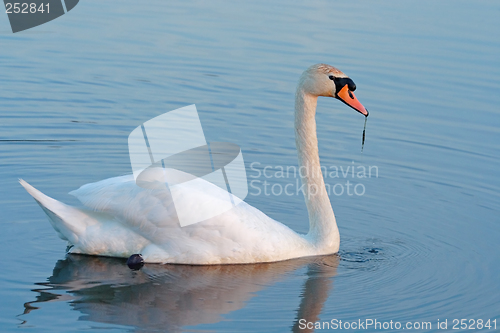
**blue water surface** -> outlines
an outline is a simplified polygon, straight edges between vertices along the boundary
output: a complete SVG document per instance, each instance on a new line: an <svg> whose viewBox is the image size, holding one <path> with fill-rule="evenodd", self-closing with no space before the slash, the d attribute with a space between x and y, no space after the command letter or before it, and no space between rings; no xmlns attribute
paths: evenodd
<svg viewBox="0 0 500 333"><path fill-rule="evenodd" d="M124 0L120 2L85 0L64 16L43 25L13 35L6 15L0 15L0 204L2 271L0 278L0 332L23 330L54 332L101 330L115 331L306 332L300 322L367 321L411 323L414 331L436 331L438 322L447 321L449 331L472 331L459 325L453 330L454 319L467 319L467 326L490 320L490 331L500 330L500 177L498 172L500 151L500 3L492 1L441 1L359 2L216 1L169 2L154 0L146 2ZM142 123L165 112L195 103L208 141L234 142L242 148L251 187L246 201L299 232L308 232L308 219L302 195L276 194L279 188L298 181L292 173L280 178L274 171L297 164L293 126L294 94L298 78L304 69L318 61L337 66L357 83L356 97L370 110L363 153L360 146L364 117L334 99L319 98L317 120L321 164L328 170L371 169L373 173L364 178L341 172L324 176L327 184L338 192L329 192L341 234L340 252L336 255L270 264L203 267L163 265L147 265L139 271L130 271L121 259L65 255L66 244L59 239L36 202L17 183L21 177L47 194L68 204L80 204L66 193L87 183L131 172L127 143L128 134ZM347 194L346 181L357 186L358 193Z"/></svg>

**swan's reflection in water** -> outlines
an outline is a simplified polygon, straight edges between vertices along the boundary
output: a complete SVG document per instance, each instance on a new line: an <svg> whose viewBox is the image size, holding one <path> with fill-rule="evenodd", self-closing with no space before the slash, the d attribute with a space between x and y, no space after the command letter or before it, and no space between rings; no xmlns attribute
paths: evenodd
<svg viewBox="0 0 500 333"><path fill-rule="evenodd" d="M65 259L57 262L52 275L47 282L37 284L44 287L33 290L39 294L34 301L25 303L24 315L37 308L37 303L56 301L68 301L73 309L85 315L80 319L94 322L132 326L142 330L176 331L185 326L216 323L223 319L222 315L243 308L248 300L255 296L257 292L276 282L285 279L288 273L307 266L306 280L301 295L301 301L297 311L295 323L289 323L293 331L299 331L298 319L304 318L308 321L317 321L332 284L331 278L335 275L339 260L338 255L299 259L266 264L202 266L174 265L147 265L138 271L132 271L126 265L124 260L119 259L78 255L68 255ZM29 321L28 315L23 318Z"/></svg>

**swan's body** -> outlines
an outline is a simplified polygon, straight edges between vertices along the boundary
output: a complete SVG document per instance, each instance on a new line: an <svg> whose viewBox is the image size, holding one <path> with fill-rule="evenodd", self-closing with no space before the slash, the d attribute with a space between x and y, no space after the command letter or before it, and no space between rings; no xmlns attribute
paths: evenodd
<svg viewBox="0 0 500 333"><path fill-rule="evenodd" d="M190 264L224 264L269 262L307 256L330 254L338 251L340 239L335 217L325 187L320 168L315 117L317 96L337 97L367 116L367 112L349 92L353 101L346 101L344 88L354 91L355 85L343 73L331 66L321 64L312 66L301 76L296 95L295 126L299 165L305 167L307 171L302 179L306 203L309 214L310 228L308 235L298 234L283 224L272 219L257 209L244 202L216 217L183 228L171 213L173 204L168 192L162 189L145 189L137 186L132 175L112 178L86 185L72 192L89 210L69 206L45 195L24 181L20 181L22 186L35 198L47 215L58 235L72 246L69 252L118 257L127 257L140 252L146 262ZM193 200L204 193L192 193L187 190L183 194L184 200ZM207 186L214 186L207 182Z"/></svg>

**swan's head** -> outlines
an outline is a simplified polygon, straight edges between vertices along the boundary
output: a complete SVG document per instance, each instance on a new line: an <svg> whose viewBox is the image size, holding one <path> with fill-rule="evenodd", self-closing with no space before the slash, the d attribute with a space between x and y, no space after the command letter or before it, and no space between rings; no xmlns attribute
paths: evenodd
<svg viewBox="0 0 500 333"><path fill-rule="evenodd" d="M367 109L361 104L353 93L356 89L356 86L350 78L338 69L332 66L324 64L317 64L308 68L302 75L299 84L299 89L301 89L305 92L317 96L333 97L340 100L357 111L366 116L369 114Z"/></svg>

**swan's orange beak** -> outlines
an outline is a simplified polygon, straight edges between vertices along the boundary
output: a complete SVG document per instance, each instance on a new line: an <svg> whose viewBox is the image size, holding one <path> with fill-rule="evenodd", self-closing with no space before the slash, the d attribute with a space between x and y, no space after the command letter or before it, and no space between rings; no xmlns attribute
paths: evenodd
<svg viewBox="0 0 500 333"><path fill-rule="evenodd" d="M348 85L347 83L336 95L337 98L354 109L367 117L369 114L368 110L361 104L352 91L349 90Z"/></svg>

